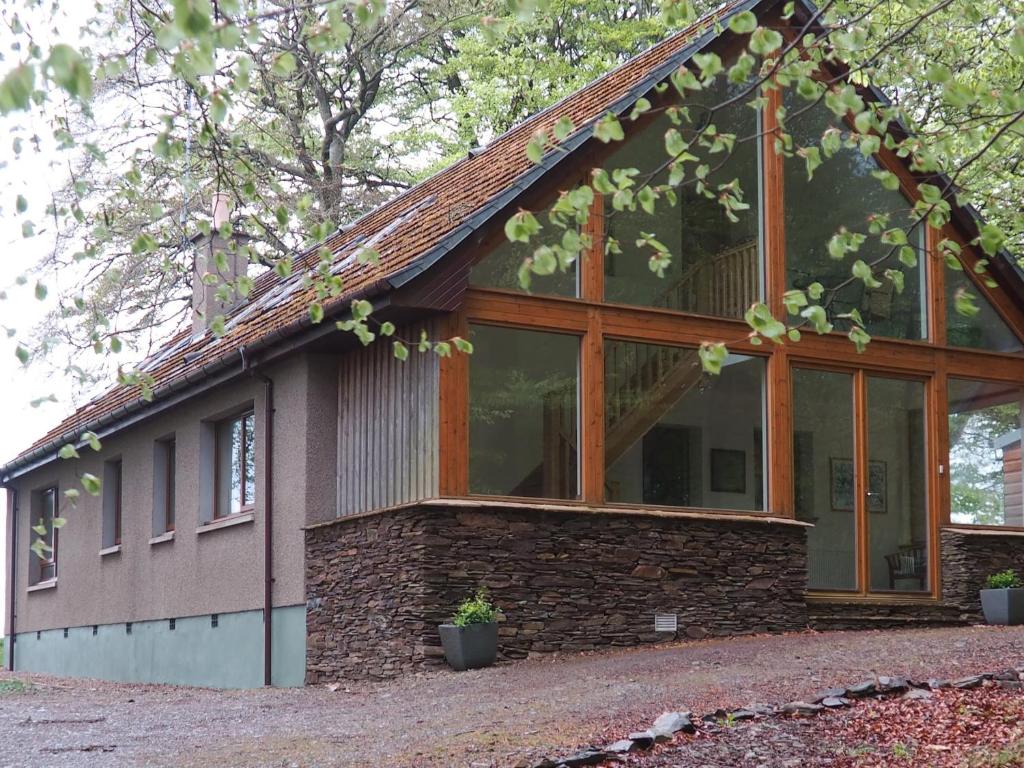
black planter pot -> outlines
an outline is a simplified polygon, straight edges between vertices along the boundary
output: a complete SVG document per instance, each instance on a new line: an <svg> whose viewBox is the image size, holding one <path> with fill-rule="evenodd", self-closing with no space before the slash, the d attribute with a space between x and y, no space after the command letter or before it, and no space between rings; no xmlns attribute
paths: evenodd
<svg viewBox="0 0 1024 768"><path fill-rule="evenodd" d="M1024 588L1008 588L1004 589L984 589L980 591L981 601L984 615L987 623L991 625L1015 625L1024 624Z"/></svg>
<svg viewBox="0 0 1024 768"><path fill-rule="evenodd" d="M473 624L461 627L450 624L444 624L439 626L441 640L446 659L450 666L458 671L480 668L490 666L496 660L498 630L497 623L492 622L484 624Z"/></svg>

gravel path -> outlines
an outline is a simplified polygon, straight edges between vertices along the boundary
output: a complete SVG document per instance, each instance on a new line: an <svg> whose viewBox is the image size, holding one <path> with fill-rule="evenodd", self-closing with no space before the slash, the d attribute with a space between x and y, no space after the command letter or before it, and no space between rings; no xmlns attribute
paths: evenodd
<svg viewBox="0 0 1024 768"><path fill-rule="evenodd" d="M576 656L545 657L467 673L434 672L385 684L356 685L333 692L325 688L231 691L62 679L36 675L17 675L30 686L25 692L9 692L11 675L0 672L0 766L250 766L254 768L302 766L514 766L546 754L562 755L587 742L611 742L668 709L688 709L697 713L758 702L780 702L808 695L828 684L852 682L869 674L956 676L1024 662L1024 628L969 627L919 630L813 633L724 639Z"/></svg>

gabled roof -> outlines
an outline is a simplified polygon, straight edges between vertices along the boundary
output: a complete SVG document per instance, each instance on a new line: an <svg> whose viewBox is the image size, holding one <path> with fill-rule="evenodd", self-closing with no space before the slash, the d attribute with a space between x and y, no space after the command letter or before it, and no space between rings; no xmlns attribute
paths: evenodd
<svg viewBox="0 0 1024 768"><path fill-rule="evenodd" d="M0 470L0 481L31 464L47 460L64 444L78 442L83 431L110 428L153 402L239 362L239 350L255 351L311 326L307 308L316 299L313 290L303 286L303 276L317 266L317 254L324 245L334 253L334 272L344 279L345 292L325 306L326 318L344 311L354 298L367 298L401 286L425 270L468 237L561 160L566 153L552 152L537 166L524 155L527 142L536 131L550 131L559 118L567 115L579 129L563 146L573 150L592 136L593 123L609 111L621 113L717 36L715 24L757 4L757 0L734 0L657 44L549 108L543 110L471 154L352 223L298 258L291 277L281 280L271 271L258 278L249 300L227 316L226 333L218 339L208 332L194 339L190 331L181 331L139 367L153 378L153 401L142 400L138 386L118 385L106 391L56 426ZM355 256L362 248L373 248L381 257L378 265L360 264Z"/></svg>
<svg viewBox="0 0 1024 768"><path fill-rule="evenodd" d="M677 32L561 101L531 117L478 150L359 219L298 257L291 277L282 280L271 271L258 278L248 301L226 316L226 333L217 339L209 331L196 338L187 330L179 333L139 366L153 379L153 400L143 400L137 386L116 385L71 415L0 470L0 483L54 458L62 444L79 442L83 431L111 432L167 402L186 397L197 385L226 377L245 367L245 356L273 347L313 326L307 309L315 299L315 290L303 286L303 278L317 266L319 250L326 245L334 255L333 272L344 279L345 292L324 305L325 318L332 320L346 312L353 299L379 296L409 283L491 221L561 161L592 137L595 121L609 112L621 114L717 37L731 16L743 11L776 5L782 0L730 0L683 31ZM530 137L540 131L549 132L563 115L579 127L573 136L535 165L526 157L525 148ZM1004 281L1016 300L1024 307L1024 273L1007 252L991 263L993 274ZM973 235L980 219L973 209L953 205L953 217ZM363 248L372 248L381 256L378 264L360 264L356 257ZM796 3L806 18L814 17L818 9L808 0ZM871 87L872 97L886 102L883 93Z"/></svg>

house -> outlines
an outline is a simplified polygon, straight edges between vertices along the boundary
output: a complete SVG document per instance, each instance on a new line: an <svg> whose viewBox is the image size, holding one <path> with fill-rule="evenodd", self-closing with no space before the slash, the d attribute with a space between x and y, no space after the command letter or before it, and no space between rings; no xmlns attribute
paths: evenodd
<svg viewBox="0 0 1024 768"><path fill-rule="evenodd" d="M906 271L905 290L850 284L836 296L835 314L858 309L874 339L860 355L839 332L779 345L752 345L742 314L760 296L779 311L785 289L841 276L823 247L836 228L880 210L906 211L920 180L884 147L874 157L843 149L808 183L802 159L781 159L771 147L778 91L759 114L739 104L715 115L721 130L764 139L740 143L715 179L740 179L750 206L735 223L687 188L659 222L658 234L677 258L660 279L634 244L645 221L596 196L588 225L592 245L570 272L536 280L529 294L514 279L524 252L504 238L503 223L518 209L543 210L597 167L650 167L664 156L665 116L654 113L631 124L624 144L595 141L594 123L606 113L629 114L638 98L665 99L656 87L701 49L726 51L742 39L706 20L656 46L327 239L345 290L314 324L308 309L315 295L302 278L319 264L316 249L303 256L288 279L265 273L246 302L226 306L200 279L222 241L197 239L196 321L144 364L154 397L122 385L95 399L0 470L9 498L10 665L17 670L224 686L295 685L352 677L387 677L440 661L436 627L468 592L484 584L503 613L500 635L504 657L753 632L969 621L978 616L977 589L984 575L1022 561L1024 522L991 499L991 488L1020 481L974 450L1019 427L1024 376L1024 279L1008 254L991 260L986 281L975 273L977 218L961 207L942 231L920 226L909 239L925 255ZM364 346L334 323L348 318L354 299L372 302L374 322L391 322L405 340L470 338L474 354L394 356L387 338ZM535 166L523 153L530 136L567 115L579 129ZM717 11L717 20L751 8L789 32L814 12L800 2L789 22L780 18L781 2L744 0ZM717 377L702 374L696 348L707 340L730 340L730 354ZM798 142L815 140L834 120L820 105L791 127ZM85 471L103 479L102 493L66 510L65 494ZM61 513L68 524L46 535L53 551L42 559L30 550L33 525ZM57 451L89 430L102 438L102 450L60 460ZM940 236L963 244L961 272L932 257ZM977 296L978 315L963 317L952 306L965 289ZM886 191L870 174L882 167L896 173L900 188ZM211 335L205 319L226 312L224 336ZM377 265L356 258L369 247L381 254ZM608 237L617 239L623 252L604 254ZM228 260L226 278L243 267Z"/></svg>

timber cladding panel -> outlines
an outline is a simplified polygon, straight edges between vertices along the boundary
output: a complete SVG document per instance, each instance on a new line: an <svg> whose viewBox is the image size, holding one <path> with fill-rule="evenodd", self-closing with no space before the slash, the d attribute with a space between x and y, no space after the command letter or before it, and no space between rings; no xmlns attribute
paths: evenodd
<svg viewBox="0 0 1024 768"><path fill-rule="evenodd" d="M426 505L340 520L307 530L307 683L349 678L386 678L421 666L443 664L436 625L448 620L456 605L479 585L487 586L504 619L499 628L500 655L509 660L534 652L573 651L667 641L674 635L654 632L654 613L677 613L681 638L798 630L807 627L805 528L793 524L651 515L538 511L504 507L456 508Z"/></svg>
<svg viewBox="0 0 1024 768"><path fill-rule="evenodd" d="M941 554L943 585L943 602L959 610L961 621L982 622L979 592L984 586L986 577L999 571L1013 569L1024 576L1024 535L992 530L970 530L947 528L941 531Z"/></svg>

